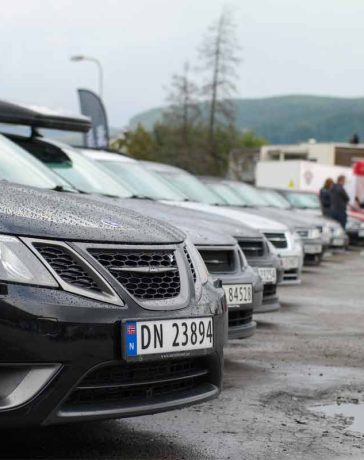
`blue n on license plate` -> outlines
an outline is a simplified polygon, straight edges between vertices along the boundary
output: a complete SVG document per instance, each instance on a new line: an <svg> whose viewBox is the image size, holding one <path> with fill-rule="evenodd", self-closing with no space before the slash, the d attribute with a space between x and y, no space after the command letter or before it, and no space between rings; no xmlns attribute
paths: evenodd
<svg viewBox="0 0 364 460"><path fill-rule="evenodd" d="M134 357L142 355L161 354L185 351L207 349L213 347L213 322L212 317L202 317L198 318L179 319L171 320L149 321L127 321L124 327L124 331L126 339L126 353L127 357Z"/></svg>

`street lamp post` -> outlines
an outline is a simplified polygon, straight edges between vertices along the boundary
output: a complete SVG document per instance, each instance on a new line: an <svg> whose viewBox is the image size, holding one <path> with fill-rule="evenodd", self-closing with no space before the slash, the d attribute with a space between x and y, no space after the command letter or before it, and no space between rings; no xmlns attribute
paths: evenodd
<svg viewBox="0 0 364 460"><path fill-rule="evenodd" d="M74 62L87 61L95 63L98 69L99 90L99 95L102 100L103 86L103 69L101 64L99 60L95 58L87 56L81 55L75 55L70 58L71 61Z"/></svg>

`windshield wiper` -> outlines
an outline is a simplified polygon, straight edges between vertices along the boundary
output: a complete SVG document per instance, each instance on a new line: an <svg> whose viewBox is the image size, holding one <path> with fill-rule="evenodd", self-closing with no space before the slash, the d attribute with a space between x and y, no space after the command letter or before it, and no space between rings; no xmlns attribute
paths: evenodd
<svg viewBox="0 0 364 460"><path fill-rule="evenodd" d="M83 193L76 189L68 188L67 188L62 185L56 185L56 186L50 189L50 190L59 192L76 193L78 192Z"/></svg>
<svg viewBox="0 0 364 460"><path fill-rule="evenodd" d="M149 196L134 194L125 198L136 199L141 199L153 201L157 201L155 199Z"/></svg>
<svg viewBox="0 0 364 460"><path fill-rule="evenodd" d="M197 202L194 200L192 200L188 198L182 198L184 199L179 198L178 200L178 198L174 199L168 198L160 198L160 200L170 202Z"/></svg>

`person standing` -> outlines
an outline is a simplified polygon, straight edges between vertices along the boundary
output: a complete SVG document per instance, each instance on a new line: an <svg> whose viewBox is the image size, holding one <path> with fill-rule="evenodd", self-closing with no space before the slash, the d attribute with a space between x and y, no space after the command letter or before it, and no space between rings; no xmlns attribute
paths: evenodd
<svg viewBox="0 0 364 460"><path fill-rule="evenodd" d="M330 191L331 205L331 217L340 223L345 230L347 219L347 206L350 199L347 193L344 188L345 183L346 179L344 175L340 175L337 180L337 181L332 187Z"/></svg>
<svg viewBox="0 0 364 460"><path fill-rule="evenodd" d="M324 216L331 217L331 189L334 184L334 182L331 178L327 178L325 182L323 187L321 188L319 196L321 205L322 212Z"/></svg>

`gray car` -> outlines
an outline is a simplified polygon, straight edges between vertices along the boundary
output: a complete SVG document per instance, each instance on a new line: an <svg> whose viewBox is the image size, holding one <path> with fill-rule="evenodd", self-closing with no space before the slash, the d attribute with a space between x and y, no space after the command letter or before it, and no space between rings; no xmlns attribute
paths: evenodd
<svg viewBox="0 0 364 460"><path fill-rule="evenodd" d="M243 207L246 211L256 215L261 215L284 223L301 238L304 250L304 264L320 264L324 250L324 240L322 236L322 228L319 228L319 223L312 219L308 219L295 213L290 212L284 209L278 209L271 206L269 202L264 197L260 191L249 185L240 182L221 179L217 178L206 177L201 179L227 201L232 205L239 207Z"/></svg>
<svg viewBox="0 0 364 460"><path fill-rule="evenodd" d="M307 217L308 219L316 221L320 219L321 222L325 222L329 229L329 245L331 248L344 249L348 244L348 237L339 223L332 219L322 215L321 206L318 197L315 193L308 192L279 190L273 190L267 189L271 192L275 192L284 198L289 205L291 211L293 210Z"/></svg>

